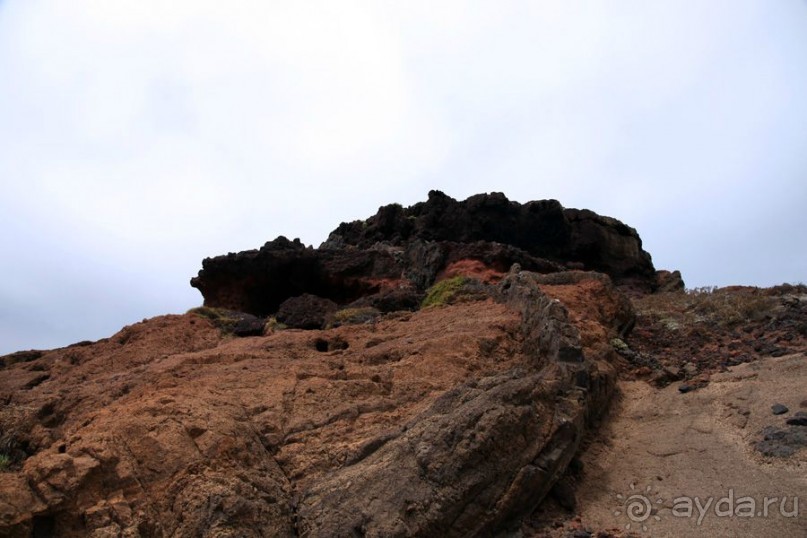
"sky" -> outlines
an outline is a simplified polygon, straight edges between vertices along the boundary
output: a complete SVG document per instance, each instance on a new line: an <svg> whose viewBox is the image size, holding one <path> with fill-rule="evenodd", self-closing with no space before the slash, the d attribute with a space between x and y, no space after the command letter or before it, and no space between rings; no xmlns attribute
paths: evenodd
<svg viewBox="0 0 807 538"><path fill-rule="evenodd" d="M657 268L680 269L688 286L807 282L807 3L803 0L716 0L386 1L0 0L0 353L58 346L111 335L123 326L155 315L183 312L203 301L189 283L205 257L258 247L281 234L317 247L340 222L369 217L383 204L425 201L429 189L439 189L460 200L479 192L503 192L514 201L555 198L567 207L588 208L636 227Z"/></svg>

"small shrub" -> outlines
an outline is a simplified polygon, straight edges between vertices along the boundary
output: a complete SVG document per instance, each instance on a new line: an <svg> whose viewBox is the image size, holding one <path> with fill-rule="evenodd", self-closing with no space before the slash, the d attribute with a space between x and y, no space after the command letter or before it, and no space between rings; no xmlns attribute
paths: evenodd
<svg viewBox="0 0 807 538"><path fill-rule="evenodd" d="M202 317L209 320L224 333L231 333L238 322L238 318L234 316L234 312L225 309L203 306L189 309L188 313Z"/></svg>
<svg viewBox="0 0 807 538"><path fill-rule="evenodd" d="M263 333L264 326L264 320L253 315L221 308L216 308L203 306L195 308L189 310L188 313L210 320L223 334L232 334L238 336L256 336Z"/></svg>
<svg viewBox="0 0 807 538"><path fill-rule="evenodd" d="M712 294L719 289L715 286L701 286L703 287L698 287L686 290L686 293L692 296L699 296Z"/></svg>
<svg viewBox="0 0 807 538"><path fill-rule="evenodd" d="M680 330L681 326L680 322L675 319L671 317L665 317L660 320L660 322L667 330L671 331L675 331Z"/></svg>
<svg viewBox="0 0 807 538"><path fill-rule="evenodd" d="M775 306L776 302L772 298L761 295L742 293L717 293L713 292L700 298L697 304L693 305L692 311L704 317L725 325L735 325L749 321L758 321Z"/></svg>
<svg viewBox="0 0 807 538"><path fill-rule="evenodd" d="M629 350L629 347L622 339L618 338L612 338L611 343L612 347L617 351L623 352Z"/></svg>
<svg viewBox="0 0 807 538"><path fill-rule="evenodd" d="M327 326L329 328L345 325L359 324L366 323L375 319L380 315L380 311L372 307L357 307L341 309L335 312L330 316Z"/></svg>
<svg viewBox="0 0 807 538"><path fill-rule="evenodd" d="M471 280L463 276L457 276L440 281L427 290L426 296L422 302L421 307L424 308L449 304L462 290L464 286Z"/></svg>
<svg viewBox="0 0 807 538"><path fill-rule="evenodd" d="M726 288L703 287L688 290L684 293L666 293L652 294L635 301L638 313L655 317L670 330L676 330L683 326L690 326L701 323L712 323L723 326L732 326L751 321L758 321L771 313L778 303L776 298L766 294L761 290L753 288Z"/></svg>
<svg viewBox="0 0 807 538"><path fill-rule="evenodd" d="M8 455L4 454L0 454L0 472L4 472L7 471L11 463L10 457Z"/></svg>
<svg viewBox="0 0 807 538"><path fill-rule="evenodd" d="M267 320L265 327L265 332L266 334L287 329L287 325L283 323L277 321L276 317L272 317Z"/></svg>
<svg viewBox="0 0 807 538"><path fill-rule="evenodd" d="M193 314L215 321L228 318L230 311L225 309L203 306L191 308L191 309L186 312L189 314Z"/></svg>

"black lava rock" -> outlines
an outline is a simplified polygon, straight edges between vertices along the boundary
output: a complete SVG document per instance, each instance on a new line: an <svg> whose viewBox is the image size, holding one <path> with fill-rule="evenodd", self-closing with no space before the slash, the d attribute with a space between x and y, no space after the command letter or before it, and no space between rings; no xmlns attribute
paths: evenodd
<svg viewBox="0 0 807 538"><path fill-rule="evenodd" d="M781 415L787 413L789 410L785 405L777 403L777 404L772 405L771 410L772 408L772 413L775 415Z"/></svg>

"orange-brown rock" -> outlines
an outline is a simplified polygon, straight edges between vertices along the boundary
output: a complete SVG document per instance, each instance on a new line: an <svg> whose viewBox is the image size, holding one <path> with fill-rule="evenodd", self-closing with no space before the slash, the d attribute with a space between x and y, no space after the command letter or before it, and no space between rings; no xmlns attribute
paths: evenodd
<svg viewBox="0 0 807 538"><path fill-rule="evenodd" d="M624 329L630 315L608 278L582 273L552 282L532 273L513 271L489 288L491 299L385 315L368 323L325 330L279 330L263 336L236 338L223 334L209 320L192 314L159 317L130 326L107 340L27 356L0 369L0 443L14 455L7 471L0 473L0 536L114 537L119 536L485 536L513 524L536 507L575 454L587 426L607 406L614 384L613 352L607 342Z"/></svg>

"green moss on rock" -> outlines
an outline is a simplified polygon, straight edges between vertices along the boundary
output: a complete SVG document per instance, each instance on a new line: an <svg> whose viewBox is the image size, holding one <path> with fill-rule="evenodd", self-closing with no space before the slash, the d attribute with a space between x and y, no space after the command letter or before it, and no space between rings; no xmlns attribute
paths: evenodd
<svg viewBox="0 0 807 538"><path fill-rule="evenodd" d="M429 288L425 297L421 305L422 308L445 305L450 303L463 289L470 279L463 276L458 276L440 281Z"/></svg>

